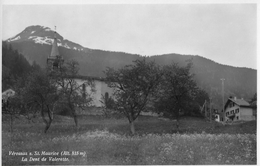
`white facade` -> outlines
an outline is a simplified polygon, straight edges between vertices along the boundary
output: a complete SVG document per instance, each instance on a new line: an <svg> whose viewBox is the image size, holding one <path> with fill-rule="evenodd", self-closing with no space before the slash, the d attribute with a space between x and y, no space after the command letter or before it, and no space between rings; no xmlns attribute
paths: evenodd
<svg viewBox="0 0 260 166"><path fill-rule="evenodd" d="M232 121L230 120L234 121L241 120L240 113L240 107L236 104L232 102L233 103L229 103L231 104L226 107L228 108L225 108L225 121ZM233 120L229 118L234 117Z"/></svg>
<svg viewBox="0 0 260 166"><path fill-rule="evenodd" d="M224 121L237 121L242 120L246 121L255 120L255 116L253 114L253 108L250 107L249 103L248 103L242 99L236 99L229 98L225 106L224 117Z"/></svg>
<svg viewBox="0 0 260 166"><path fill-rule="evenodd" d="M220 115L219 114L215 114L215 121L220 122Z"/></svg>
<svg viewBox="0 0 260 166"><path fill-rule="evenodd" d="M87 86L88 79L75 79L79 86L80 85L83 89L83 84L85 84L85 88L86 93L90 94L93 100L91 104L91 106L101 107L102 105L102 103L100 101L102 97L102 94L104 97L107 92L110 97L113 93L113 89L109 87L108 86L104 81L99 80L95 79L93 80L94 84L94 92L92 92L90 86Z"/></svg>

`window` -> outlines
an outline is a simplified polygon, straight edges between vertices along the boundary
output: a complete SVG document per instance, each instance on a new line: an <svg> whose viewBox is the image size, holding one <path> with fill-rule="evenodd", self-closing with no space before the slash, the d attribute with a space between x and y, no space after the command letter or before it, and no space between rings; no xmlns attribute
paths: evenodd
<svg viewBox="0 0 260 166"><path fill-rule="evenodd" d="M86 85L84 84L82 84L82 89L84 93L86 89Z"/></svg>
<svg viewBox="0 0 260 166"><path fill-rule="evenodd" d="M222 116L221 121L223 121L223 117Z"/></svg>
<svg viewBox="0 0 260 166"><path fill-rule="evenodd" d="M236 109L236 113L239 113L239 109Z"/></svg>
<svg viewBox="0 0 260 166"><path fill-rule="evenodd" d="M86 91L85 93L86 89L86 85L84 84L82 84L82 92L83 90L82 97L85 98L86 98Z"/></svg>
<svg viewBox="0 0 260 166"><path fill-rule="evenodd" d="M109 96L108 92L106 92L105 95L105 99L108 100Z"/></svg>
<svg viewBox="0 0 260 166"><path fill-rule="evenodd" d="M59 67L59 66L58 62L54 62L53 65L53 69L55 69Z"/></svg>
<svg viewBox="0 0 260 166"><path fill-rule="evenodd" d="M235 103L234 102L230 102L229 105L230 109L231 108L235 106Z"/></svg>
<svg viewBox="0 0 260 166"><path fill-rule="evenodd" d="M239 116L237 116L237 120L239 120Z"/></svg>

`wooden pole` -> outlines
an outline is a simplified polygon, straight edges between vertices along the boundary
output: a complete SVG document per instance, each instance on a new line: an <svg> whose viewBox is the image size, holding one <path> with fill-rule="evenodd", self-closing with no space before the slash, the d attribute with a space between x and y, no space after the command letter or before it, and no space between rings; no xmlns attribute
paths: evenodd
<svg viewBox="0 0 260 166"><path fill-rule="evenodd" d="M224 113L224 83L225 79L223 78L221 78L222 84L222 105L223 109L222 107Z"/></svg>
<svg viewBox="0 0 260 166"><path fill-rule="evenodd" d="M210 109L209 107L210 111L210 118L209 116L210 119L210 123L212 120L212 115L211 102L211 97L210 99L210 104L209 105Z"/></svg>
<svg viewBox="0 0 260 166"><path fill-rule="evenodd" d="M205 113L205 117L207 118L206 111L207 113L207 107L206 109L207 102L205 101L204 109Z"/></svg>

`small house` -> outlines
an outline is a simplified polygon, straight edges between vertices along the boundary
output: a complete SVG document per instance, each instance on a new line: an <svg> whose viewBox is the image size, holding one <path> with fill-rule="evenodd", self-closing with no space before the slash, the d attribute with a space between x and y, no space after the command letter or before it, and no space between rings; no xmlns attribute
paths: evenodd
<svg viewBox="0 0 260 166"><path fill-rule="evenodd" d="M224 107L224 112L225 122L230 121L237 121L241 120L246 121L256 120L256 117L253 108L248 102L243 99L237 99L235 96L234 98L230 97L227 101Z"/></svg>
<svg viewBox="0 0 260 166"><path fill-rule="evenodd" d="M3 92L2 93L2 102L6 102L8 98L14 96L15 95L15 91L11 89L9 89Z"/></svg>
<svg viewBox="0 0 260 166"><path fill-rule="evenodd" d="M3 92L2 93L2 112L8 111L7 110L8 105L9 107L9 100L8 99L13 96L15 95L15 91L11 89L9 89Z"/></svg>

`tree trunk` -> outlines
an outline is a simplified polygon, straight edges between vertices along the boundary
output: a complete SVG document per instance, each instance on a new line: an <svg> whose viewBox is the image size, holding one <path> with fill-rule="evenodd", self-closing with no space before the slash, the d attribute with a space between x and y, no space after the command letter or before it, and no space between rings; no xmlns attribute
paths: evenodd
<svg viewBox="0 0 260 166"><path fill-rule="evenodd" d="M10 126L11 126L11 133L13 133L13 112L10 114ZM13 111L13 110L12 110Z"/></svg>
<svg viewBox="0 0 260 166"><path fill-rule="evenodd" d="M47 131L49 128L51 124L51 121L50 121L46 123L46 127L45 128L44 133L47 133Z"/></svg>
<svg viewBox="0 0 260 166"><path fill-rule="evenodd" d="M177 118L176 125L177 131L179 131L179 118Z"/></svg>
<svg viewBox="0 0 260 166"><path fill-rule="evenodd" d="M135 130L134 121L130 122L130 129L132 134L134 135L135 134Z"/></svg>
<svg viewBox="0 0 260 166"><path fill-rule="evenodd" d="M45 134L50 127L53 119L53 118L50 110L48 106L47 105L48 111L49 122L46 123Z"/></svg>
<svg viewBox="0 0 260 166"><path fill-rule="evenodd" d="M49 127L48 126L48 122L45 118L43 109L42 107L41 114L42 118L44 123L45 123L46 127L45 128L44 133L46 133Z"/></svg>
<svg viewBox="0 0 260 166"><path fill-rule="evenodd" d="M179 113L180 109L177 109L176 116L176 127L178 133L179 131Z"/></svg>
<svg viewBox="0 0 260 166"><path fill-rule="evenodd" d="M134 116L130 115L129 120L130 126L130 130L132 134L135 134L135 129L133 117Z"/></svg>
<svg viewBox="0 0 260 166"><path fill-rule="evenodd" d="M78 128L78 123L77 116L74 110L73 115L74 121L77 128Z"/></svg>
<svg viewBox="0 0 260 166"><path fill-rule="evenodd" d="M45 125L44 133L46 133L50 126L52 122L52 120L49 110L48 111L49 122L45 117L44 113L44 109L42 105L41 115L44 122L46 126Z"/></svg>
<svg viewBox="0 0 260 166"><path fill-rule="evenodd" d="M70 101L69 99L68 101L70 110L74 119L74 120L76 127L77 129L78 127L78 122L76 112L73 105Z"/></svg>

